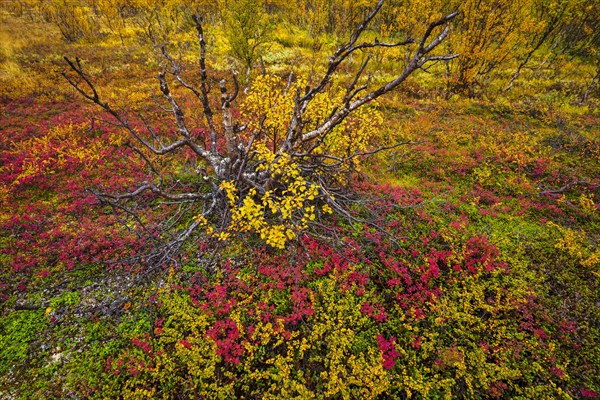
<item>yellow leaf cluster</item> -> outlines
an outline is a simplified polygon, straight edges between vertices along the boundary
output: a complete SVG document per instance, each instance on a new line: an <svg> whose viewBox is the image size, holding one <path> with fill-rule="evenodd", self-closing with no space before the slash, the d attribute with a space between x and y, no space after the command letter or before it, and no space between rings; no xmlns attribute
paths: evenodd
<svg viewBox="0 0 600 400"><path fill-rule="evenodd" d="M241 104L241 112L244 117L252 122L250 131L261 130L265 133L262 139L263 143L276 147L285 136L294 112L296 94L303 91L309 82L307 78L300 76L288 89L279 77L268 75L256 77L250 86L247 96ZM369 106L358 109L342 124L335 128L314 151L338 157L347 157L366 150L370 139L377 136L383 123L383 114L374 102ZM316 129L331 113L335 109L342 108L344 95L343 85L336 81L325 91L317 94L307 107L303 115L304 130Z"/></svg>
<svg viewBox="0 0 600 400"><path fill-rule="evenodd" d="M579 204L584 212L588 215L593 215L596 211L596 206L594 202L594 194L588 194L590 195L582 194L579 198Z"/></svg>
<svg viewBox="0 0 600 400"><path fill-rule="evenodd" d="M287 154L277 157L263 145L258 145L256 149L260 163L256 171L268 171L271 176L277 177L281 187L270 189L260 195L254 187L241 197L232 181L223 181L220 186L226 195L231 211L231 223L227 231L220 233L219 238L223 240L228 238L232 232L248 232L255 233L270 246L281 249L285 247L286 241L295 239L298 231L306 228L309 222L316 218L316 199L318 195L317 187L308 183L301 175L298 167ZM329 213L332 209L327 207L322 210Z"/></svg>
<svg viewBox="0 0 600 400"><path fill-rule="evenodd" d="M552 222L548 222L547 225L556 229L561 234L554 246L557 249L565 252L572 257L579 261L582 266L592 269L592 272L596 273L600 272L596 269L600 266L600 250L596 249L590 250L586 244L587 241L585 235L582 231L577 231L564 227Z"/></svg>

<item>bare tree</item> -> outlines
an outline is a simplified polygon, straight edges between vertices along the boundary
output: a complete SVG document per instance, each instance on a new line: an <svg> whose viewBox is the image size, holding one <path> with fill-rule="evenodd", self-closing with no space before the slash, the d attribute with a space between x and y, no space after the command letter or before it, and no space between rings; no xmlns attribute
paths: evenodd
<svg viewBox="0 0 600 400"><path fill-rule="evenodd" d="M175 140L167 141L156 132L141 114L136 117L144 123L146 132L141 134L125 116L102 98L78 59L73 61L65 57L71 71L62 75L84 97L99 106L114 118L111 122L128 133L136 144L133 148L145 161L156 177L152 182L144 181L132 192L117 194L95 192L99 199L115 208L129 212L128 203L150 191L157 198L176 206L178 211L168 221L179 221L164 225L161 245L156 245L151 255L145 255L146 261L157 265L173 260L186 240L201 228L204 221L211 220L217 231L225 230L231 220L232 208L239 207L250 193L260 196L274 192L286 190L286 183L278 173L264 168L264 162L256 157L256 146L265 136L261 126L249 132L248 123L235 122L232 116L232 104L238 96L239 86L235 72L231 80L233 91L229 91L225 80L219 81L221 118L217 118L214 97L206 63L206 44L201 17L193 16L200 46L199 65L200 75L198 84L189 83L182 75L182 69L163 47L163 54L170 67L158 75L161 92L169 106L163 109L171 114L176 126L177 136ZM421 38L392 43L377 41L361 41L361 37L382 7L384 0L380 0L351 35L348 41L330 56L325 73L306 87L296 89L293 111L285 117L288 121L286 131L273 140L272 147L274 160L286 157L293 160L306 184L317 190L317 200L337 212L349 216L341 195L345 188L333 177L359 157L383 150L379 148L370 151L355 151L344 156L319 152L318 147L334 130L356 111L402 84L411 74L430 62L451 60L459 55L432 55L434 51L450 33L449 23L458 13L452 13L430 24ZM365 61L348 81L342 101L321 122L307 121L307 110L319 93L324 93L342 64L354 54L376 48L389 48L405 46L412 53L400 74L377 87L365 78L370 56ZM199 174L193 190L181 190L181 186L167 185L147 154L158 156L176 154L186 148L190 150L198 157L197 167ZM199 100L208 134L206 143L192 134L186 114L173 94L167 77L192 93ZM232 204L222 182L229 182L238 194L237 204ZM197 217L184 219L182 209ZM181 221L190 221L181 229ZM218 145L224 139L225 146ZM271 216L277 219L277 211Z"/></svg>

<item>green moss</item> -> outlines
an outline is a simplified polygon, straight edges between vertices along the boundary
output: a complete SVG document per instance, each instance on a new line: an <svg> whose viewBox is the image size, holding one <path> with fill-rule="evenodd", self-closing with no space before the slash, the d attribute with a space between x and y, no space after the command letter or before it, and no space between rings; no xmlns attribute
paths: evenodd
<svg viewBox="0 0 600 400"><path fill-rule="evenodd" d="M30 345L34 340L39 339L39 335L43 332L48 325L48 319L45 317L43 308L38 310L17 310L0 319L0 375L4 375L13 368L24 362L30 357L34 355L30 350Z"/></svg>
<svg viewBox="0 0 600 400"><path fill-rule="evenodd" d="M61 295L52 299L50 302L50 307L55 308L62 306L70 307L79 303L81 299L80 298L80 294L76 291L71 292L68 291L61 293Z"/></svg>

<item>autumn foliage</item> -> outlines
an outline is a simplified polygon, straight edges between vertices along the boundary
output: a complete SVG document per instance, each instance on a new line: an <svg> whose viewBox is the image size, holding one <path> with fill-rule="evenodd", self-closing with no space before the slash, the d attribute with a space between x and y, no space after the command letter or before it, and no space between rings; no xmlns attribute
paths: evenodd
<svg viewBox="0 0 600 400"><path fill-rule="evenodd" d="M2 3L0 39L0 398L278 398L597 398L600 394L600 217L600 159L599 10L593 1L385 1L352 45L364 45L336 63L335 55L376 7L376 2L332 0L285 2L83 0L78 2L25 0ZM328 119L400 76L416 60L424 59L393 89L345 114L335 126L320 131ZM431 52L419 53L443 33L447 32ZM155 151L182 141L175 151ZM198 21L203 29L204 48L198 36Z"/></svg>

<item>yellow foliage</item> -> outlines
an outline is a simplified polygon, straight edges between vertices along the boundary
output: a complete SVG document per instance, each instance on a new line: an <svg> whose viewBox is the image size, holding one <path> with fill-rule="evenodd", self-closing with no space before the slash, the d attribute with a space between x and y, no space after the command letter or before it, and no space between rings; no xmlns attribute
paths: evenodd
<svg viewBox="0 0 600 400"><path fill-rule="evenodd" d="M270 75L256 77L250 86L247 96L240 106L242 115L251 122L249 131L261 129L265 132L265 136L261 138L264 144L276 147L286 136L288 127L294 112L295 99L296 93L304 89L309 82L305 77L300 77L286 90L281 79ZM369 141L378 135L384 119L382 113L375 102L369 106L358 109L342 124L337 127L331 132L314 152L327 154L338 157L347 157L367 149ZM343 105L344 89L338 82L334 82L327 91L317 94L314 100L310 102L304 114L305 130L315 129L327 118L334 109Z"/></svg>
<svg viewBox="0 0 600 400"><path fill-rule="evenodd" d="M391 384L387 371L383 368L381 354L376 347L370 347L364 351L357 351L353 348L357 343L357 334L363 326L369 326L369 318L361 313L359 304L354 296L340 296L335 286L348 277L346 273L338 277L330 277L317 283L311 302L316 302L315 313L311 318L311 329L303 334L297 331L290 332L291 336L285 339L282 334L283 322L280 318L273 324L260 322L256 325L252 338L256 344L246 343L246 353L248 360L244 366L245 376L253 383L263 381L268 384L268 389L261 395L266 399L275 399L286 398L303 399L318 398L373 399L386 392ZM284 350L262 362L258 351L262 345L274 349ZM324 369L318 375L312 371L299 368L298 361L303 359L320 366ZM313 392L309 387L309 379L314 386L315 379L322 381L318 392ZM262 367L263 363L273 367L266 369ZM252 362L256 357L258 368Z"/></svg>
<svg viewBox="0 0 600 400"><path fill-rule="evenodd" d="M473 172L476 181L482 185L486 183L488 179L492 176L492 170L491 170L489 165L487 164L483 164L479 167L476 167Z"/></svg>
<svg viewBox="0 0 600 400"><path fill-rule="evenodd" d="M461 55L451 63L452 67L454 83L458 89L466 90L471 93L480 76L484 76L501 63L518 58L529 50L526 46L531 36L541 31L545 26L535 19L524 6L523 1L513 0L500 1L486 0L467 0L456 3L460 12L459 28L453 34L452 51Z"/></svg>
<svg viewBox="0 0 600 400"><path fill-rule="evenodd" d="M576 231L561 226L552 222L548 222L547 225L556 229L561 235L554 246L557 249L566 252L569 256L573 257L580 262L581 265L588 268L594 273L598 274L598 267L600 267L600 251L597 247L591 251L586 245L587 239L584 232L580 231Z"/></svg>
<svg viewBox="0 0 600 400"><path fill-rule="evenodd" d="M548 222L547 224L552 227L556 228L560 233L562 237L558 239L557 243L555 244L555 248L567 252L570 256L574 257L580 261L584 256L584 248L581 246L584 241L584 237L582 233L571 230L573 229L565 228L552 222Z"/></svg>
<svg viewBox="0 0 600 400"><path fill-rule="evenodd" d="M595 267L597 270L600 266L600 249L596 249L596 251L589 257L580 263L584 266L590 268L590 269Z"/></svg>
<svg viewBox="0 0 600 400"><path fill-rule="evenodd" d="M426 397L429 391L435 389L445 392L447 398L452 398L456 383L455 378L464 380L470 397L475 396L475 385L479 386L478 390L486 390L496 381L512 381L520 377L520 370L510 366L510 354L506 351L507 339L515 335L509 323L502 319L484 319L481 315L513 312L529 293L525 288L518 288L522 293L509 294L492 279L484 284L474 276L464 276L452 292L452 297L444 296L436 300L435 304L431 304L431 310L435 315L436 330L424 332L424 339L421 343L422 357L429 355L436 357L443 368L432 367L430 381L417 383L412 376L410 383L410 391L419 392ZM486 337L488 346L494 350L493 356L499 362L491 362L482 347L472 341L473 337ZM449 326L455 332L456 340L445 347L440 347L440 341L444 332ZM452 368L455 379L442 379L445 368ZM533 343L524 343L525 347L533 346ZM491 298L490 293L495 294Z"/></svg>
<svg viewBox="0 0 600 400"><path fill-rule="evenodd" d="M287 241L295 239L298 231L306 228L309 222L316 218L316 209L315 200L319 194L316 185L310 185L301 175L298 167L286 153L278 157L263 145L259 144L256 148L258 161L263 163L258 166L257 171L268 171L273 176L277 176L282 187L268 190L261 195L253 187L242 199L238 193L233 182L224 180L221 184L221 188L226 194L231 212L231 223L227 231L220 234L219 239L227 239L230 232L248 232L257 233L268 244L276 248L284 248Z"/></svg>
<svg viewBox="0 0 600 400"><path fill-rule="evenodd" d="M183 296L165 296L164 301L171 311L171 315L165 323L163 331L159 338L160 346L173 347L175 351L171 354L164 352L157 355L154 367L149 372L157 381L172 385L174 378L178 384L183 385L192 392L200 391L207 396L213 398L222 398L231 396L232 384L228 385L220 384L214 379L217 365L222 359L216 353L216 345L211 341L205 339L205 335L210 325L210 321L205 313L199 313L197 308L191 304L189 297ZM186 370L188 377L181 376L177 371ZM185 346L182 341L188 341L189 346Z"/></svg>
<svg viewBox="0 0 600 400"><path fill-rule="evenodd" d="M19 143L15 145L15 151L20 151L28 155L23 161L21 172L12 183L13 187L17 185L26 178L41 174L50 175L61 169L66 164L68 159L74 159L78 164L88 168L93 168L102 155L105 145L100 141L94 141L89 143L85 146L80 145L82 132L86 132L86 124L75 125L71 123L67 125L56 126L50 129L45 135L38 137L34 137L30 139ZM54 156L48 158L49 154Z"/></svg>
<svg viewBox="0 0 600 400"><path fill-rule="evenodd" d="M419 37L423 35L428 24L442 17L442 11L447 3L445 0L406 0L404 1L393 1L383 7L382 12L385 23L383 27L383 34L392 35L402 32L406 37Z"/></svg>
<svg viewBox="0 0 600 400"><path fill-rule="evenodd" d="M308 341L314 349L323 348L322 358L325 364L325 369L320 376L324 380L325 397L331 397L373 399L388 390L391 385L387 372L383 367L381 353L370 346L367 351L357 354L351 349L356 340L356 332L360 331L360 327L368 324L369 317L361 313L356 297L336 295L337 290L332 290L336 279L343 281L344 275L337 278L333 277L317 283L316 291L321 297L320 307L316 308L312 328L308 336Z"/></svg>
<svg viewBox="0 0 600 400"><path fill-rule="evenodd" d="M579 203L581 207L585 214L592 215L597 212L596 211L596 205L594 202L594 194L588 194L590 195L582 194L581 194L579 198Z"/></svg>

